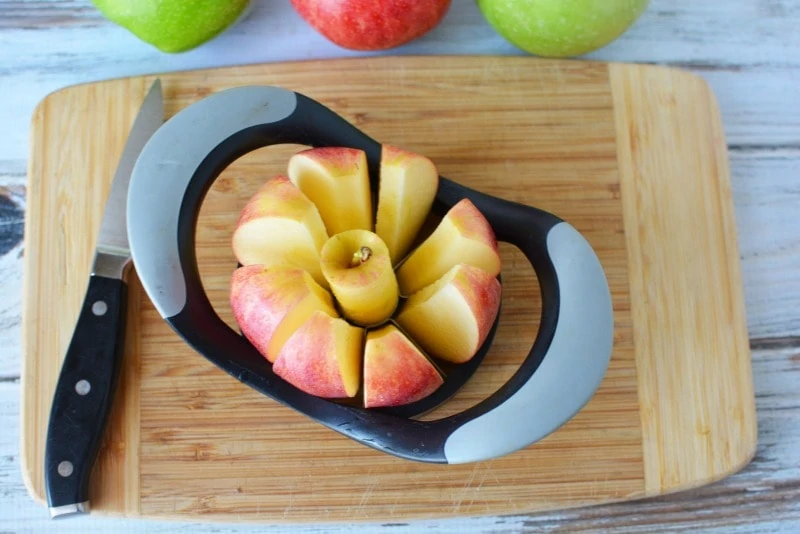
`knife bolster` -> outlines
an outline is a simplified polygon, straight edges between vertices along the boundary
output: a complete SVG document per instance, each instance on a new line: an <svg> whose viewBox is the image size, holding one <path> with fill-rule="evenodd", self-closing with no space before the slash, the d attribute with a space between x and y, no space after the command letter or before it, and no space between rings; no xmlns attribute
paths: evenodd
<svg viewBox="0 0 800 534"><path fill-rule="evenodd" d="M113 279L125 281L131 262L130 256L126 251L115 249L108 247L98 246L95 256L92 268L92 275Z"/></svg>

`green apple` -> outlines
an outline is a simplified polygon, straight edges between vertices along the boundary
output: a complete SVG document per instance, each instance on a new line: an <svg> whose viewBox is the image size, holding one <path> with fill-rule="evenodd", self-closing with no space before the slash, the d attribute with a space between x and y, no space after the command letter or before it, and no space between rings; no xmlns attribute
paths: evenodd
<svg viewBox="0 0 800 534"><path fill-rule="evenodd" d="M645 10L650 0L477 0L479 8L492 27L514 45L532 54L548 57L570 57L584 54L605 46L623 34Z"/></svg>
<svg viewBox="0 0 800 534"><path fill-rule="evenodd" d="M234 24L246 14L251 0L91 0L105 17L128 30L140 39L165 52L172 53L183 52L196 47L212 39Z"/></svg>

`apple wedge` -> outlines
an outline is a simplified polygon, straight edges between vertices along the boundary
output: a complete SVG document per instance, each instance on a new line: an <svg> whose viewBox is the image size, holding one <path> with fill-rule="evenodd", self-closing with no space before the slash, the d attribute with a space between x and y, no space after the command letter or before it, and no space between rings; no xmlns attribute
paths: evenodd
<svg viewBox="0 0 800 534"><path fill-rule="evenodd" d="M372 230L372 203L366 154L360 150L342 147L322 147L301 151L291 157L288 166L288 177L317 207L330 236L352 229Z"/></svg>
<svg viewBox="0 0 800 534"><path fill-rule="evenodd" d="M417 247L399 267L396 272L401 294L408 296L435 282L456 265L466 264L481 268L493 277L500 273L501 265L497 242L493 229L485 218L470 200L464 198L450 209L431 235Z"/></svg>
<svg viewBox="0 0 800 534"><path fill-rule="evenodd" d="M324 398L341 398L354 397L358 391L361 371L364 330L348 324L345 320L316 311L288 338L273 365L273 372L282 378L304 392Z"/></svg>
<svg viewBox="0 0 800 534"><path fill-rule="evenodd" d="M434 366L406 335L395 326L391 324L367 333L364 355L364 404L366 408L388 407L408 404L423 399L431 394L443 384L443 378Z"/></svg>
<svg viewBox="0 0 800 534"><path fill-rule="evenodd" d="M285 318L292 313L296 316L304 311L306 316L310 315L310 310L319 310L336 317L337 315L332 296L323 288L306 272L299 269L283 267L266 268L262 265L250 265L236 269L231 277L230 302L235 319L245 337L270 361L274 362L275 358L270 358L268 349Z"/></svg>
<svg viewBox="0 0 800 534"><path fill-rule="evenodd" d="M254 194L243 209L233 234L232 246L235 257L243 265L261 264L265 267L281 266L298 268L309 272L317 282L327 288L327 283L322 275L319 258L319 252L328 238L322 219L314 204L285 176L279 176L270 180Z"/></svg>
<svg viewBox="0 0 800 534"><path fill-rule="evenodd" d="M387 245L393 265L397 264L408 252L427 217L438 191L439 179L438 171L430 159L395 147L384 145L382 149L379 190L375 231Z"/></svg>
<svg viewBox="0 0 800 534"><path fill-rule="evenodd" d="M401 308L396 319L401 328L431 356L458 364L468 361L475 355L485 340L498 314L501 298L501 286L496 277L480 268L460 263L433 284L410 296Z"/></svg>
<svg viewBox="0 0 800 534"><path fill-rule="evenodd" d="M266 346L265 356L271 362L275 362L280 352L287 341L315 312L322 312L334 318L339 317L331 296L325 289L318 286L314 291L310 291L286 313L274 331Z"/></svg>

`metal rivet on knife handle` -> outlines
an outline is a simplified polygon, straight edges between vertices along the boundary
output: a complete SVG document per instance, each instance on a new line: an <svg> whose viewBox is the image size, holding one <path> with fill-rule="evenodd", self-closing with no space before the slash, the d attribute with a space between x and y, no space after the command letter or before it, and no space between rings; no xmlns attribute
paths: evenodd
<svg viewBox="0 0 800 534"><path fill-rule="evenodd" d="M57 470L60 476L65 478L71 476L73 472L74 468L73 464L68 461L63 461L58 464Z"/></svg>
<svg viewBox="0 0 800 534"><path fill-rule="evenodd" d="M88 394L91 390L91 384L87 380L83 379L77 382L75 386L75 390L79 395L84 396Z"/></svg>
<svg viewBox="0 0 800 534"><path fill-rule="evenodd" d="M106 314L108 307L105 301L100 300L93 303L92 308L92 313L96 316L102 316Z"/></svg>

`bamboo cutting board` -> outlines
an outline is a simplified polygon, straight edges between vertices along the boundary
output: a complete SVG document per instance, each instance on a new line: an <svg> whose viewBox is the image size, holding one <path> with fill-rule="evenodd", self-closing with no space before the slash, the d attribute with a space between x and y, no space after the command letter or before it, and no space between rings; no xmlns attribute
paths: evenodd
<svg viewBox="0 0 800 534"><path fill-rule="evenodd" d="M705 83L688 73L656 67L518 58L395 57L275 64L162 75L168 116L214 91L249 84L281 85L321 101L381 141L429 155L444 176L493 195L542 207L573 223L593 244L608 276L615 310L615 345L610 368L597 394L577 416L545 440L507 457L475 464L446 466L411 463L366 448L314 423L240 384L191 350L163 323L133 277L124 370L110 425L93 478L92 512L142 517L285 522L393 520L539 511L657 495L709 483L742 468L757 446L754 397L725 140L716 102ZM52 392L81 301L105 197L129 128L153 77L146 76L71 87L48 96L33 116L26 229L22 422L23 471L32 496L42 502L44 442ZM233 325L226 287L235 262L229 245L234 222L248 197L267 179L284 171L288 156L301 147L287 146L261 149L234 162L217 181L204 202L198 229L198 257L206 289L219 314ZM504 303L495 343L479 371L457 396L428 418L463 410L491 393L513 374L534 340L540 308L533 271L519 252L503 244Z"/></svg>

